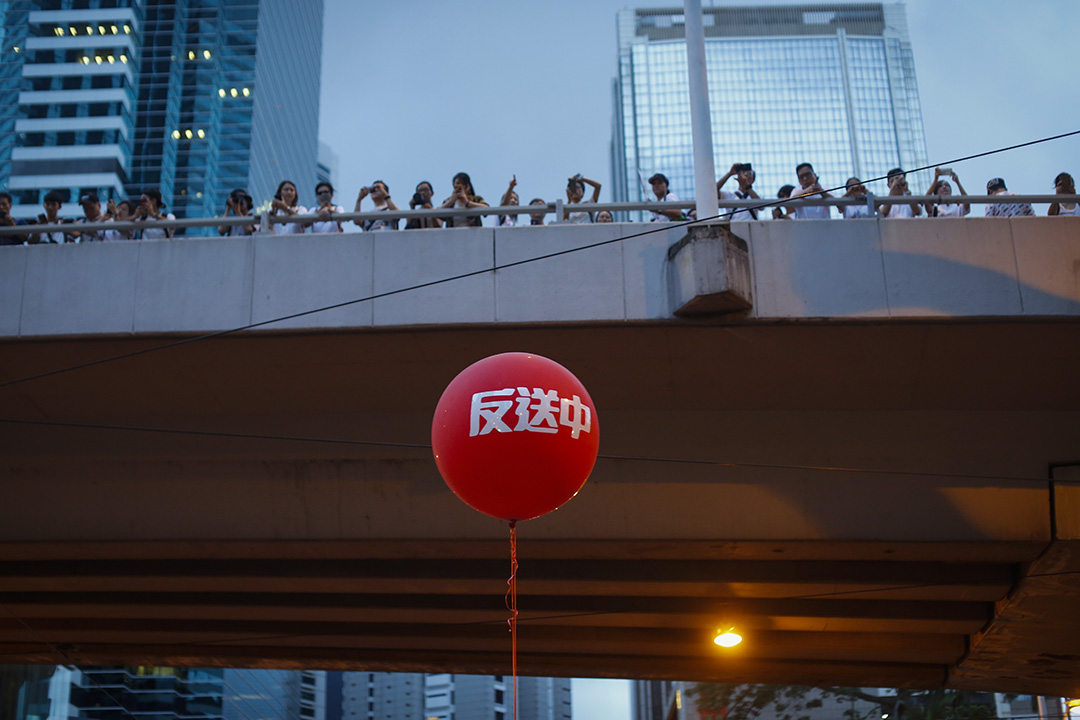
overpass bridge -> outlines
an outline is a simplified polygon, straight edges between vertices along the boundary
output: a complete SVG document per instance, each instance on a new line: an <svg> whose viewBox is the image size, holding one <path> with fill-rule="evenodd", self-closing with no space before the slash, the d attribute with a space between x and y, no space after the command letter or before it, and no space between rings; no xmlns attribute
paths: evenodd
<svg viewBox="0 0 1080 720"><path fill-rule="evenodd" d="M975 219L737 223L695 232L630 224L180 240L0 248L0 653L6 663L155 664L509 673L510 649L503 596L509 569L507 527L466 507L444 487L427 448L432 411L444 386L465 365L497 351L522 350L550 356L572 369L590 390L601 420L601 459L580 495L554 514L519 525L520 673L828 685L972 688L1053 695L1080 695L1080 218ZM731 652L711 644L718 626L737 626L746 640ZM331 305L337 308L193 342L182 341Z"/></svg>

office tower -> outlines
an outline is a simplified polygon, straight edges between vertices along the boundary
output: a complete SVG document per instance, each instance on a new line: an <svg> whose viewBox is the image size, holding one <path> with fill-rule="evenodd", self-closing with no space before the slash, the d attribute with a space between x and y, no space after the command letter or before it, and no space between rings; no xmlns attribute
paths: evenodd
<svg viewBox="0 0 1080 720"><path fill-rule="evenodd" d="M850 175L866 179L882 176L893 167L913 168L925 165L927 158L913 59L903 4L867 2L704 8L703 17L715 170L720 177L736 162L751 162L757 174L755 187L761 196L774 198L780 185L797 184L795 166L803 161L812 163L824 186L840 186ZM671 191L682 198L694 198L693 163L683 8L620 10L617 17L619 66L614 88L612 168L616 201L653 199L643 180L660 171L669 177ZM915 193L929 186L929 172L907 178ZM869 189L884 195L884 182ZM724 189L738 189L733 178Z"/></svg>
<svg viewBox="0 0 1080 720"><path fill-rule="evenodd" d="M44 666L40 668L7 667L0 671L0 682L6 698L0 707L4 717L13 720L61 720L91 718L95 720L175 720L194 718L220 718L224 720L249 720L253 718L279 718L283 720L328 720L325 711L326 673L321 671L298 671L140 667L98 667Z"/></svg>
<svg viewBox="0 0 1080 720"><path fill-rule="evenodd" d="M268 204L280 180L293 180L302 194L312 192L317 177L318 121L323 0L292 3L287 0L14 0L0 4L5 30L0 68L0 186L15 196L15 217L37 216L45 192L58 189L74 203L83 192L94 191L102 198L138 197L145 188L160 188L168 210L180 217L211 216L223 212L225 198L233 188L246 188L258 204Z"/></svg>
<svg viewBox="0 0 1080 720"><path fill-rule="evenodd" d="M490 676L450 674L428 674L426 678L425 690L426 720L505 720L513 717L513 679L509 676ZM564 678L518 677L518 720L572 720L571 680Z"/></svg>
<svg viewBox="0 0 1080 720"><path fill-rule="evenodd" d="M424 720L424 674L414 673L344 672L342 680L342 720Z"/></svg>
<svg viewBox="0 0 1080 720"><path fill-rule="evenodd" d="M442 673L431 674L346 672L343 679L342 720L508 720L513 717L513 684L511 676L471 675ZM572 720L570 679L518 677L518 720Z"/></svg>

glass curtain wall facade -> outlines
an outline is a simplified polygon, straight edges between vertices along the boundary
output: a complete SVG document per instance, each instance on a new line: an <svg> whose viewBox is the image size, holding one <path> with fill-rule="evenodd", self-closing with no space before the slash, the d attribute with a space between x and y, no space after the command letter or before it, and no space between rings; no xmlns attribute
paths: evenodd
<svg viewBox="0 0 1080 720"><path fill-rule="evenodd" d="M145 666L81 668L54 666L26 667L8 666L0 669L0 687L4 692L0 707L0 717L21 720L248 720L254 718L277 718L292 720L326 720L325 705L326 672L317 671L170 668Z"/></svg>
<svg viewBox="0 0 1080 720"><path fill-rule="evenodd" d="M0 3L4 23L0 71L0 186L16 197L12 214L20 218L38 215L45 192L56 189L74 204L82 192L95 191L104 200L139 197L146 188L159 188L169 211L181 218L221 215L229 191L245 187L258 204L268 204L280 180L291 179L303 195L312 192L318 177L318 118L323 0L292 3L287 0L14 0ZM64 206L62 215L81 214L76 206Z"/></svg>
<svg viewBox="0 0 1080 720"><path fill-rule="evenodd" d="M82 192L95 191L105 197L120 197L131 164L140 46L141 7L130 0L83 2L53 0L0 2L5 34L0 71L0 186L14 197L13 217L35 217L40 213L43 194L54 189L75 203Z"/></svg>
<svg viewBox="0 0 1080 720"><path fill-rule="evenodd" d="M850 175L866 179L885 175L893 167L913 168L925 165L927 160L913 59L903 4L858 3L704 9L705 47L715 166L720 176L735 162L752 162L756 172L755 188L762 197L774 197L782 184L797 185L795 165L810 161L824 186L841 186ZM653 199L645 180L657 171L669 176L671 191L683 198L694 198L693 162L683 9L625 10L618 12L619 75L615 81L612 160L616 202ZM929 186L929 172L908 176L913 192ZM878 195L887 193L884 181L869 188ZM734 179L724 189L736 190Z"/></svg>

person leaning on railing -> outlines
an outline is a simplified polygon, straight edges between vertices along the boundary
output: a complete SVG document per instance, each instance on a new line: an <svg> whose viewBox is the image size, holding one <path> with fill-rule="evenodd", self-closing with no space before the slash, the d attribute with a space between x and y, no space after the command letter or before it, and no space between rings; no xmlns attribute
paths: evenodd
<svg viewBox="0 0 1080 720"><path fill-rule="evenodd" d="M286 180L280 183L274 197L271 202L271 215L282 215L287 216L304 215L308 212L305 207L298 204L298 194L295 183ZM303 224L296 222L289 222L272 224L272 230L274 234L301 234L305 231Z"/></svg>
<svg viewBox="0 0 1080 720"><path fill-rule="evenodd" d="M1023 203L994 203L985 205L985 217L1002 217L1035 216L1031 203ZM987 182L987 195L1014 196L1018 194L1007 190L1005 182L1002 178L993 178Z"/></svg>
<svg viewBox="0 0 1080 720"><path fill-rule="evenodd" d="M101 205L98 195L92 191L82 195L79 199L79 203L83 210L85 217L74 220L76 224L93 223L100 223L109 220L108 215L101 212ZM92 231L79 231L73 234L81 242L100 241L105 239L104 230L94 230Z"/></svg>
<svg viewBox="0 0 1080 720"><path fill-rule="evenodd" d="M344 213L344 208L333 204L334 187L328 182L324 181L318 183L315 188L315 193L320 205L310 211L320 218L310 224L312 233L339 233L343 232L341 221L332 219L335 213L340 214Z"/></svg>
<svg viewBox="0 0 1080 720"><path fill-rule="evenodd" d="M787 219L793 219L792 213L789 209L786 204L780 204L773 207L772 212L772 217L774 220ZM777 196L777 200L786 200L790 198L795 188L793 185L787 184L782 186L778 189Z"/></svg>
<svg viewBox="0 0 1080 720"><path fill-rule="evenodd" d="M811 164L805 162L799 164L796 168L797 178L801 187L797 192L793 192L792 197L797 198L801 197L810 198L816 196L823 198L829 198L833 196L822 188L820 181ZM815 219L831 219L831 209L828 205L818 206L807 206L798 207L787 216L797 220Z"/></svg>
<svg viewBox="0 0 1080 720"><path fill-rule="evenodd" d="M949 182L941 179L944 175L953 178L962 197L967 195L956 173L950 169L935 168L935 178L925 195L935 195L939 197L948 197L952 195L952 188ZM962 217L970 214L970 203L926 203L926 209L928 217Z"/></svg>
<svg viewBox="0 0 1080 720"><path fill-rule="evenodd" d="M659 173L654 173L648 180L657 202L679 202L679 198L669 191L669 181L666 175ZM650 222L681 221L685 219L685 215L682 209L676 208L670 210L652 211Z"/></svg>
<svg viewBox="0 0 1080 720"><path fill-rule="evenodd" d="M1076 193L1074 180L1069 173L1063 172L1055 177L1055 194L1062 195L1075 195ZM1055 202L1050 205L1048 213L1049 216L1075 216L1080 215L1078 211L1078 203Z"/></svg>

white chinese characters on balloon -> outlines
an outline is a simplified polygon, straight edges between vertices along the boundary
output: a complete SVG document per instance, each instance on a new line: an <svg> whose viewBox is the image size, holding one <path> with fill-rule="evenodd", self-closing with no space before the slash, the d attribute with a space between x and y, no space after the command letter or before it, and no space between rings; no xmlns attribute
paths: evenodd
<svg viewBox="0 0 1080 720"><path fill-rule="evenodd" d="M581 432L591 432L591 410L576 393L570 398L560 398L557 391L538 388L517 387L473 393L471 401L469 438L493 432L524 432L557 433L561 427L569 427L572 439L578 439ZM516 422L512 428L505 420L506 414L514 407L511 419L516 415Z"/></svg>

